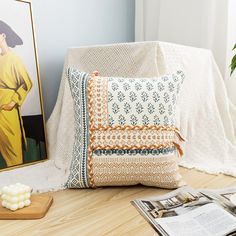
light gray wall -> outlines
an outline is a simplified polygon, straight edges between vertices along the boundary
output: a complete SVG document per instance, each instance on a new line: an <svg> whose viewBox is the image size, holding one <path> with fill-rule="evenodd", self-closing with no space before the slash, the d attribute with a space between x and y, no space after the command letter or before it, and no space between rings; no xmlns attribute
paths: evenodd
<svg viewBox="0 0 236 236"><path fill-rule="evenodd" d="M83 46L97 44L103 44L134 41L134 20L135 0L47 0L32 0L32 5L33 9L37 44L40 68L45 114L47 120L51 113L56 101L58 91L62 72L65 54L68 47L77 46Z"/></svg>

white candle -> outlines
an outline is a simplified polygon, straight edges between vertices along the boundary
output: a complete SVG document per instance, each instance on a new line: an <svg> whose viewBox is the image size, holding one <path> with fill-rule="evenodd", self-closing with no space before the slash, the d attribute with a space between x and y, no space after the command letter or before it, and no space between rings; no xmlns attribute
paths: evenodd
<svg viewBox="0 0 236 236"><path fill-rule="evenodd" d="M31 204L30 198L31 196L31 188L28 186L18 183L17 184L3 187L0 191L0 193L2 201L2 206L6 208L12 210L10 211L15 211Z"/></svg>

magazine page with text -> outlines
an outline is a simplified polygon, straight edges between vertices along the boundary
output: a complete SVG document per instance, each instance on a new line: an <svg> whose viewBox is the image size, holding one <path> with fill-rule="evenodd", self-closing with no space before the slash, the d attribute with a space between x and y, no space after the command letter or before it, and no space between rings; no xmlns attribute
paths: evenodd
<svg viewBox="0 0 236 236"><path fill-rule="evenodd" d="M190 236L206 235L221 236L230 234L236 230L236 219L233 213L234 208L230 201L222 200L222 196L220 196L218 192L208 191L197 191L189 187L183 187L164 195L146 198L144 199L138 199L131 202L145 219L149 222L160 235L181 236Z"/></svg>

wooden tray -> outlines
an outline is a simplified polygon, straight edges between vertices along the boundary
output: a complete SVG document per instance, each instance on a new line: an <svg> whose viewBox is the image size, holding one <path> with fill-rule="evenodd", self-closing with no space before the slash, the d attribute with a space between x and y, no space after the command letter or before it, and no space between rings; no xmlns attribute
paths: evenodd
<svg viewBox="0 0 236 236"><path fill-rule="evenodd" d="M53 202L53 197L48 195L43 194L40 194L36 195L32 195L31 198L31 202L32 202L30 206L23 208L14 212L0 206L0 220L18 220L39 219L44 217L49 209Z"/></svg>

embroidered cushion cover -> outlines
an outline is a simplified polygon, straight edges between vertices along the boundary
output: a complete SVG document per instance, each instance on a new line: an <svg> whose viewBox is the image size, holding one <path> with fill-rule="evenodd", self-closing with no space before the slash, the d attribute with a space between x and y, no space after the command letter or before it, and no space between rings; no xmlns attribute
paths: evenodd
<svg viewBox="0 0 236 236"><path fill-rule="evenodd" d="M67 75L74 104L75 120L75 138L72 161L67 185L71 188L84 188L100 186L125 185L131 185L140 184L168 188L176 188L183 184L180 174L178 172L178 154L182 155L182 151L178 141L182 140L179 130L175 126L175 111L177 98L184 76L183 71L177 71L176 74L168 75L156 78L127 78L101 77L81 72L73 68L68 68Z"/></svg>

